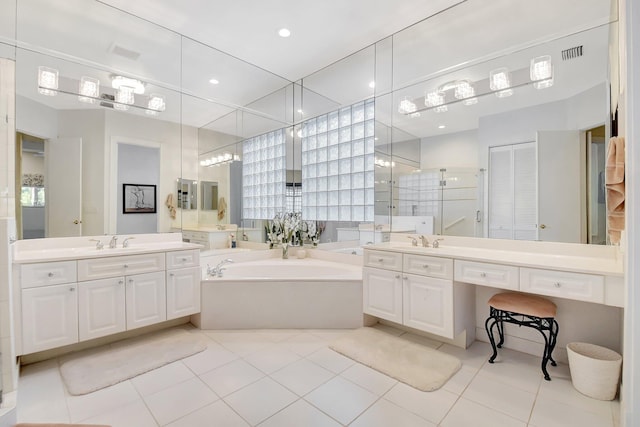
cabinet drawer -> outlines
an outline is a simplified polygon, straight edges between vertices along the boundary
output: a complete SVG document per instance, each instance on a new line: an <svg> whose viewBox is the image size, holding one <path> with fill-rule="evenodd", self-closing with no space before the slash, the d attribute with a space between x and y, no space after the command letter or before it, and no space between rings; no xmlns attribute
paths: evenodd
<svg viewBox="0 0 640 427"><path fill-rule="evenodd" d="M166 268L169 269L179 268L194 267L199 266L199 250L187 250L183 251L167 252L166 255Z"/></svg>
<svg viewBox="0 0 640 427"><path fill-rule="evenodd" d="M523 291L537 294L560 297L597 303L604 303L604 277L596 275L578 273L526 268L520 268L520 289Z"/></svg>
<svg viewBox="0 0 640 427"><path fill-rule="evenodd" d="M504 289L519 290L519 284L518 267L497 264L484 263L468 261L460 261L456 260L454 268L454 280L456 281Z"/></svg>
<svg viewBox="0 0 640 427"><path fill-rule="evenodd" d="M444 279L452 279L453 275L453 261L452 259L412 254L403 254L403 270L405 273L409 273Z"/></svg>
<svg viewBox="0 0 640 427"><path fill-rule="evenodd" d="M364 266L388 269L391 270L402 271L402 254L400 253L365 249L363 259Z"/></svg>
<svg viewBox="0 0 640 427"><path fill-rule="evenodd" d="M206 241L208 241L208 233L206 232L192 231L183 231L182 233L183 237L183 241L184 240L191 242L195 240Z"/></svg>
<svg viewBox="0 0 640 427"><path fill-rule="evenodd" d="M25 264L21 265L21 288L28 288L76 282L77 276L76 261L62 261L60 262L54 262L31 264Z"/></svg>
<svg viewBox="0 0 640 427"><path fill-rule="evenodd" d="M78 280L81 281L143 273L159 271L165 269L165 253L154 253L147 254L100 258L81 260L78 261Z"/></svg>

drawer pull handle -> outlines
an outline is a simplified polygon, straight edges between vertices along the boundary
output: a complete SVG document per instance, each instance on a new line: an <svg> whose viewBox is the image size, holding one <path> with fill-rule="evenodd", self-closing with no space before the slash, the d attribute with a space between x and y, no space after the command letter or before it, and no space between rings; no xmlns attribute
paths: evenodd
<svg viewBox="0 0 640 427"><path fill-rule="evenodd" d="M183 262L185 262L189 259L185 258L182 258L180 260Z"/></svg>
<svg viewBox="0 0 640 427"><path fill-rule="evenodd" d="M409 278L407 276L403 276L403 279L406 280Z"/></svg>
<svg viewBox="0 0 640 427"><path fill-rule="evenodd" d="M560 288L561 287L561 283L559 282L555 282L554 285L556 288Z"/></svg>
<svg viewBox="0 0 640 427"><path fill-rule="evenodd" d="M480 273L480 277L485 278L486 277L486 273L485 272L481 272L483 273Z"/></svg>
<svg viewBox="0 0 640 427"><path fill-rule="evenodd" d="M74 292L76 290L74 289L76 288L73 287L69 288L70 293L71 292Z"/></svg>
<svg viewBox="0 0 640 427"><path fill-rule="evenodd" d="M170 273L169 275L170 277L174 277L175 276L174 273Z"/></svg>
<svg viewBox="0 0 640 427"><path fill-rule="evenodd" d="M402 276L399 275L396 275L395 278L398 279Z"/></svg>
<svg viewBox="0 0 640 427"><path fill-rule="evenodd" d="M384 259L383 258L379 258L378 261L378 262L383 263L384 261Z"/></svg>
<svg viewBox="0 0 640 427"><path fill-rule="evenodd" d="M54 273L53 272L49 272L48 275L48 277L53 277L54 275Z"/></svg>
<svg viewBox="0 0 640 427"><path fill-rule="evenodd" d="M124 268L128 268L129 266L126 264L124 264Z"/></svg>
<svg viewBox="0 0 640 427"><path fill-rule="evenodd" d="M118 284L122 284L125 282L123 280L119 280L118 283Z"/></svg>

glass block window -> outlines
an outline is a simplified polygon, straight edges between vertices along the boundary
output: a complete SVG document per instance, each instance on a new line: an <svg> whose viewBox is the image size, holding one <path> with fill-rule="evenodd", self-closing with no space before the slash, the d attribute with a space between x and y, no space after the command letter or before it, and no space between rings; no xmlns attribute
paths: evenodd
<svg viewBox="0 0 640 427"><path fill-rule="evenodd" d="M248 139L243 142L243 219L272 219L276 214L285 211L285 196L286 168L285 156L286 152L285 145L285 130L282 129Z"/></svg>
<svg viewBox="0 0 640 427"><path fill-rule="evenodd" d="M301 183L286 183L286 212L301 212L302 208L301 207L302 194Z"/></svg>
<svg viewBox="0 0 640 427"><path fill-rule="evenodd" d="M303 122L302 127L302 215L305 220L365 221L374 221L374 121L375 107L374 100L370 99Z"/></svg>

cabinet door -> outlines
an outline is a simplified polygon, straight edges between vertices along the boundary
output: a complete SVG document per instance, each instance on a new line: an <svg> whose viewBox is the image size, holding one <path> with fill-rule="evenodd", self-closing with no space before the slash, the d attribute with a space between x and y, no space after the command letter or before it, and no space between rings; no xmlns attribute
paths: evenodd
<svg viewBox="0 0 640 427"><path fill-rule="evenodd" d="M78 284L79 339L81 341L100 337L124 331L126 327L125 314L125 292L124 277L107 279L84 282Z"/></svg>
<svg viewBox="0 0 640 427"><path fill-rule="evenodd" d="M78 342L78 315L77 284L55 285L22 290L22 316L23 354L31 353Z"/></svg>
<svg viewBox="0 0 640 427"><path fill-rule="evenodd" d="M160 322L166 320L166 302L165 271L129 276L125 277L126 287L126 325L128 330Z"/></svg>
<svg viewBox="0 0 640 427"><path fill-rule="evenodd" d="M167 271L167 320L185 316L200 312L200 267L171 270Z"/></svg>
<svg viewBox="0 0 640 427"><path fill-rule="evenodd" d="M400 273L392 271L366 267L363 270L363 311L368 314L384 319L399 323L402 323L402 311L403 307L402 294L402 277Z"/></svg>
<svg viewBox="0 0 640 427"><path fill-rule="evenodd" d="M407 274L403 278L403 323L408 326L448 338L454 338L453 327L453 284L451 280L447 280Z"/></svg>

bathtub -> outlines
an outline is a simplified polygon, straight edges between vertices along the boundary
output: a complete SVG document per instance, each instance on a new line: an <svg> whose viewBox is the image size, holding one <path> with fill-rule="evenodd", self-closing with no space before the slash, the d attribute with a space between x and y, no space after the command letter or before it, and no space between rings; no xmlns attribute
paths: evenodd
<svg viewBox="0 0 640 427"><path fill-rule="evenodd" d="M362 256L363 254L363 248L359 246L357 247L353 247L343 248L333 249L330 251L343 254L347 254L354 255Z"/></svg>
<svg viewBox="0 0 640 427"><path fill-rule="evenodd" d="M224 277L207 277L205 269L201 286L201 312L193 318L194 324L203 329L251 329L286 328L290 329L305 328L356 328L363 325L362 299L362 269L360 265L352 265L310 258L285 260L273 258L265 260L241 262L225 265Z"/></svg>

